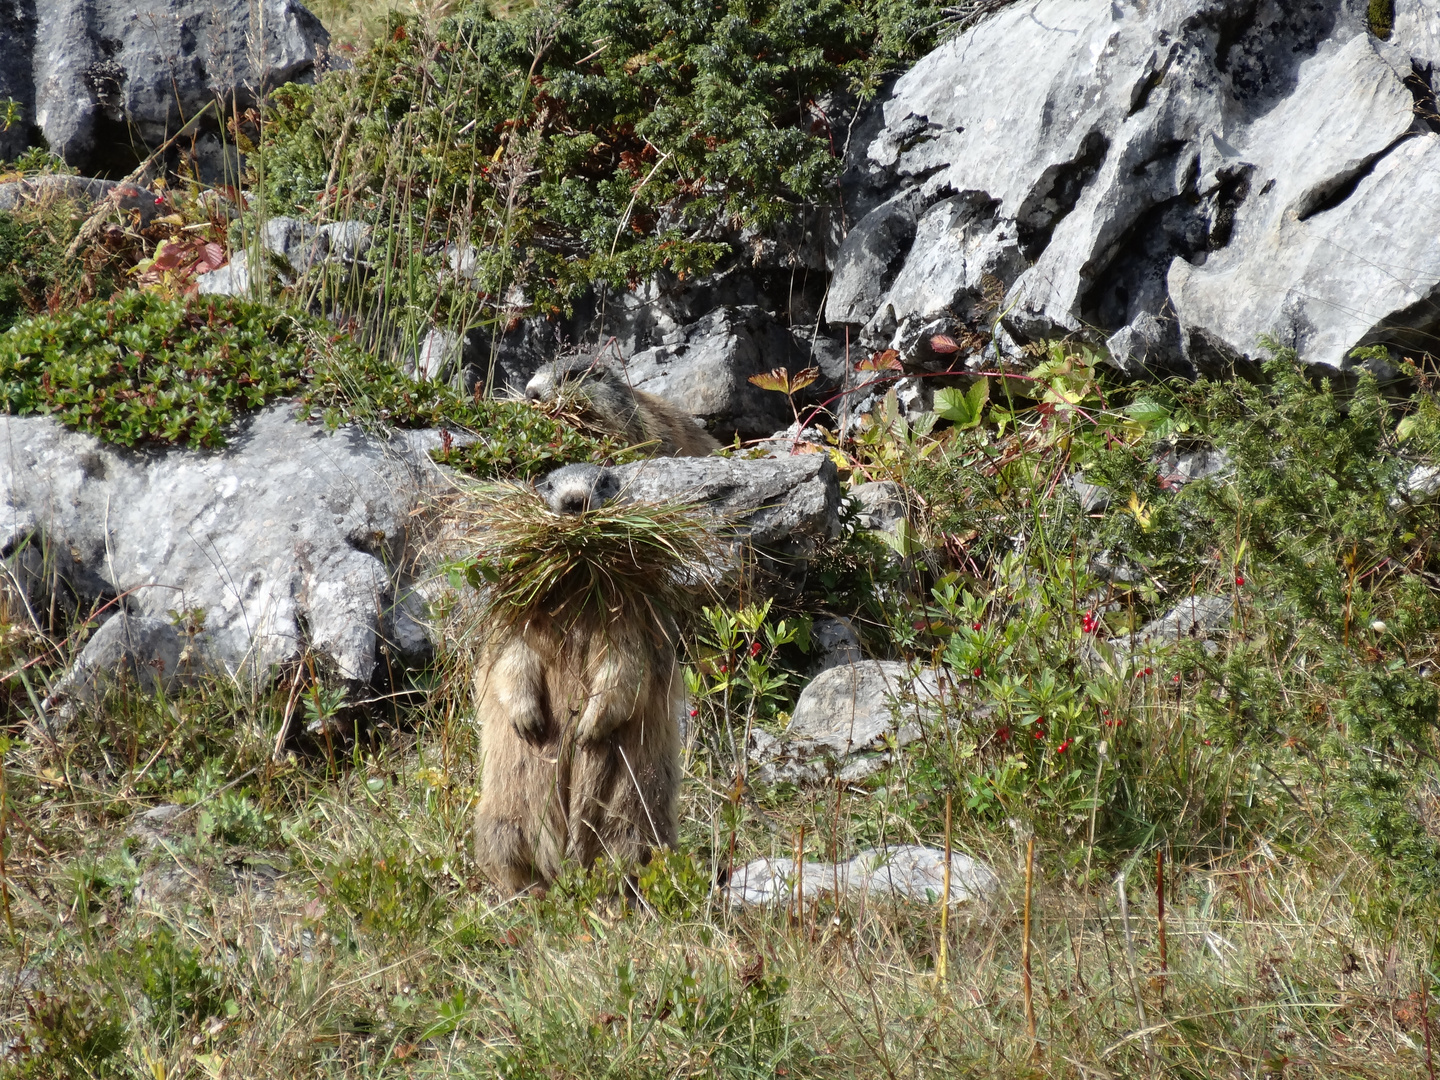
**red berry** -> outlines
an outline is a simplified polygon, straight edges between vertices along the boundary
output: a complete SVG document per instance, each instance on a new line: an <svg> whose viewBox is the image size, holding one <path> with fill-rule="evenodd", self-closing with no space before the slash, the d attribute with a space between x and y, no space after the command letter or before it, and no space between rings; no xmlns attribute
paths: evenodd
<svg viewBox="0 0 1440 1080"><path fill-rule="evenodd" d="M692 708L689 712L689 717L693 718L698 716L698 709Z"/></svg>
<svg viewBox="0 0 1440 1080"><path fill-rule="evenodd" d="M762 649L762 645L758 640L752 643L750 650L750 654L752 658L758 656Z"/></svg>
<svg viewBox="0 0 1440 1080"><path fill-rule="evenodd" d="M1149 676L1153 674L1153 668L1147 667L1144 671L1144 676Z"/></svg>
<svg viewBox="0 0 1440 1080"><path fill-rule="evenodd" d="M982 669L979 667L973 668L973 675L976 679L982 677L983 673Z"/></svg>
<svg viewBox="0 0 1440 1080"><path fill-rule="evenodd" d="M976 622L972 624L972 629L977 632L982 629L981 622Z"/></svg>
<svg viewBox="0 0 1440 1080"><path fill-rule="evenodd" d="M1235 585L1243 587L1245 584L1245 578L1241 575L1237 575L1235 579Z"/></svg>

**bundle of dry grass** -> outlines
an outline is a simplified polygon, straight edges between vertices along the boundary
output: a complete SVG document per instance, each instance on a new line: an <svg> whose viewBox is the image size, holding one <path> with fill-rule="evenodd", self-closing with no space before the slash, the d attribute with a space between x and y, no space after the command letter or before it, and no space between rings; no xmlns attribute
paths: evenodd
<svg viewBox="0 0 1440 1080"><path fill-rule="evenodd" d="M724 560L727 548L715 531L715 522L680 504L611 503L579 513L557 513L528 485L510 483L478 485L459 494L447 511L455 526L456 565L483 598L468 610L478 625L457 628L462 635L479 629L509 626L540 615L564 625L600 617L603 622L624 612L646 612L655 626L682 620L713 592L711 569Z"/></svg>

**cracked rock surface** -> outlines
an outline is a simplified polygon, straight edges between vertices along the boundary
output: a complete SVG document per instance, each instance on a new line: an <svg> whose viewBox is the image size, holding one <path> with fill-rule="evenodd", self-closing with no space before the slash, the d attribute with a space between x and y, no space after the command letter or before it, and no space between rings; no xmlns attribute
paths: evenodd
<svg viewBox="0 0 1440 1080"><path fill-rule="evenodd" d="M34 0L9 4L0 17L0 96L20 105L20 121L0 134L0 158L11 159L38 140L83 172L128 173L138 161L133 146L158 146L209 103L219 100L239 112L256 102L256 94L288 82L309 82L322 62L330 37L316 17L296 0L149 0L140 6L101 0ZM233 148L227 151L214 115L198 125L195 152L203 170L220 176L226 164L235 167Z"/></svg>
<svg viewBox="0 0 1440 1080"><path fill-rule="evenodd" d="M428 646L404 598L397 604L397 578L414 510L436 472L419 446L423 433L402 433L387 441L349 427L333 432L295 421L291 404L276 404L236 426L224 451L126 450L68 430L48 417L0 417L0 556L22 569L41 552L62 553L68 586L90 604L121 596L130 621L123 643L116 628L95 633L75 666L76 690L88 694L85 672L108 666L110 654L165 658L168 673L176 673L179 639L162 631L180 621L200 631L185 642L189 665L263 679L278 665L312 649L347 683L369 683L386 652L404 662L423 655Z"/></svg>
<svg viewBox="0 0 1440 1080"><path fill-rule="evenodd" d="M1347 368L1356 345L1384 344L1397 357L1440 328L1440 136L1430 75L1440 50L1440 7L1432 0L1397 6L1394 32L1386 42L1368 33L1365 4L1346 0L1283 5L1265 0L1041 0L1013 5L939 47L898 80L877 111L856 127L843 183L854 226L837 259L825 311L830 323L858 330L866 347L907 348L918 325L933 333L980 324L997 311L1015 344L1099 327L1116 363L1127 369L1212 370L1238 358L1262 358L1261 336L1272 335L1311 362Z"/></svg>

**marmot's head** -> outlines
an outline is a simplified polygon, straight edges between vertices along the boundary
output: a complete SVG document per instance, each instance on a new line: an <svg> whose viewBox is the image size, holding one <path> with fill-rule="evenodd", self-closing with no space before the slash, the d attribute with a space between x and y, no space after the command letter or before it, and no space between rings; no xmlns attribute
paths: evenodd
<svg viewBox="0 0 1440 1080"><path fill-rule="evenodd" d="M615 378L613 373L599 356L580 356L559 359L543 365L529 381L525 389L526 399L535 402L553 401L559 394L562 387L571 386L592 380L597 383Z"/></svg>
<svg viewBox="0 0 1440 1080"><path fill-rule="evenodd" d="M600 507L617 497L620 491L619 480L610 469L588 464L573 464L556 469L535 484L536 491L552 512L559 514L580 514Z"/></svg>

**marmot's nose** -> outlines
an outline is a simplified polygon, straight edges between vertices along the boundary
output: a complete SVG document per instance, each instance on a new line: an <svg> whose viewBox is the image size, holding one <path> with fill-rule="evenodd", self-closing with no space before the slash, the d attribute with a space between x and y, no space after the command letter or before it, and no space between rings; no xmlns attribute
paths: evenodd
<svg viewBox="0 0 1440 1080"><path fill-rule="evenodd" d="M533 402L537 402L542 400L543 395L539 386L534 383L527 384L525 393L526 399Z"/></svg>
<svg viewBox="0 0 1440 1080"><path fill-rule="evenodd" d="M559 507L562 512L568 514L582 514L588 509L588 499L585 495L577 493L565 496L560 502Z"/></svg>

